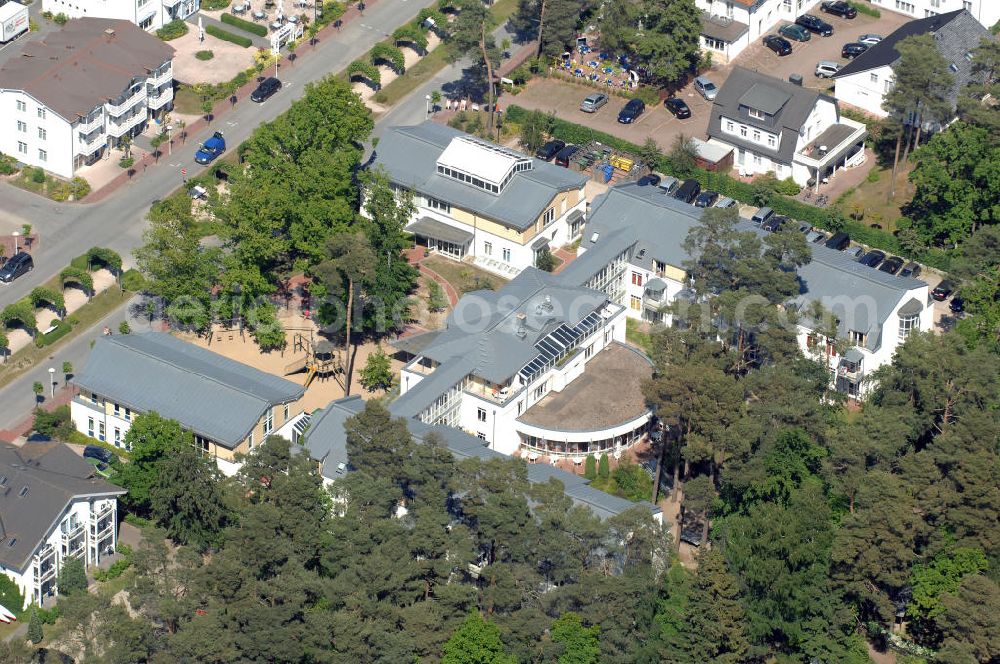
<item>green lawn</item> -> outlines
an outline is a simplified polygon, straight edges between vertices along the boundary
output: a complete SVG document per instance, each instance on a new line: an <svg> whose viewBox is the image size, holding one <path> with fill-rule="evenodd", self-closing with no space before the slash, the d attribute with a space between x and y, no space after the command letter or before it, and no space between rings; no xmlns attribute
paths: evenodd
<svg viewBox="0 0 1000 664"><path fill-rule="evenodd" d="M424 261L424 265L436 272L452 285L460 297L464 292L485 288L497 290L503 286L507 280L469 264L461 263L439 256L433 256Z"/></svg>
<svg viewBox="0 0 1000 664"><path fill-rule="evenodd" d="M888 198L891 178L891 169L877 168L878 178L875 182L864 181L858 187L842 196L837 203L846 215L864 214L860 222L870 226L877 224L885 231L891 234L896 230L896 223L903 214L901 210L910 200L907 177L910 169L902 166L897 176L895 198L890 202Z"/></svg>
<svg viewBox="0 0 1000 664"><path fill-rule="evenodd" d="M651 335L647 329L647 325L633 318L626 318L626 340L631 344L643 350L647 355L651 353L652 347Z"/></svg>

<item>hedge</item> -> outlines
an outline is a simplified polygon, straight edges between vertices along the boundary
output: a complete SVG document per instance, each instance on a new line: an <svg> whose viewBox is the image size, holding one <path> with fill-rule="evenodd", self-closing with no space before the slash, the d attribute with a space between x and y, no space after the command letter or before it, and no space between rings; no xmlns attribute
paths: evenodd
<svg viewBox="0 0 1000 664"><path fill-rule="evenodd" d="M244 37L219 28L213 25L209 25L204 28L205 32L219 39L247 48L251 46L253 42L250 38Z"/></svg>
<svg viewBox="0 0 1000 664"><path fill-rule="evenodd" d="M72 326L66 322L61 320L57 320L53 322L55 329L46 334L38 335L35 340L36 346L40 348L50 345L54 343L66 335L72 330Z"/></svg>
<svg viewBox="0 0 1000 664"><path fill-rule="evenodd" d="M157 37L164 41L167 41L181 37L187 34L189 28L185 21L178 19L168 23L156 31Z"/></svg>
<svg viewBox="0 0 1000 664"><path fill-rule="evenodd" d="M392 67L398 74L402 75L405 71L405 58L400 49L392 45L385 43L378 43L370 50L370 60L372 64L377 65L380 63L385 63Z"/></svg>
<svg viewBox="0 0 1000 664"><path fill-rule="evenodd" d="M250 33L263 37L267 37L268 31L266 26L251 22L237 17L229 13L224 13L220 16L222 22L233 26Z"/></svg>

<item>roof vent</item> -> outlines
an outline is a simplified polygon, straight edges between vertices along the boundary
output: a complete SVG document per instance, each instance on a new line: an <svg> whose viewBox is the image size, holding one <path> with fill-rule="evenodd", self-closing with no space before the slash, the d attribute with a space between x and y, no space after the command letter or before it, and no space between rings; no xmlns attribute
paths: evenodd
<svg viewBox="0 0 1000 664"><path fill-rule="evenodd" d="M591 237L590 239L591 243L596 243L598 240L600 235L599 232L594 232Z"/></svg>
<svg viewBox="0 0 1000 664"><path fill-rule="evenodd" d="M539 313L546 312L552 312L553 308L550 295L545 295L543 302L539 303L537 308Z"/></svg>
<svg viewBox="0 0 1000 664"><path fill-rule="evenodd" d="M337 472L341 474L345 472L346 470L346 464L342 462L339 462L337 466Z"/></svg>
<svg viewBox="0 0 1000 664"><path fill-rule="evenodd" d="M516 314L517 323L516 326L515 333L518 338L524 339L527 334L527 330L525 326L526 316L522 311Z"/></svg>

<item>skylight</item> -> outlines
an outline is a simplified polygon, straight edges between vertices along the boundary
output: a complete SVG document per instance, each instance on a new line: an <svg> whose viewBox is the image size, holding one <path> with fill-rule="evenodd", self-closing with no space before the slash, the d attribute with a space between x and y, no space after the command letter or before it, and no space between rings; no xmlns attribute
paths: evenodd
<svg viewBox="0 0 1000 664"><path fill-rule="evenodd" d="M516 173L532 169L532 162L530 158L513 150L470 136L462 136L454 138L438 159L436 169L438 174L461 182L496 195L501 193Z"/></svg>

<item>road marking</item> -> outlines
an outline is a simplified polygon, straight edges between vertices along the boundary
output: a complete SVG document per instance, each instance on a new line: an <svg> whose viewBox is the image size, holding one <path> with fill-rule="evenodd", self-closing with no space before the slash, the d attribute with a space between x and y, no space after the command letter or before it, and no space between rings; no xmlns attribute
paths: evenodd
<svg viewBox="0 0 1000 664"><path fill-rule="evenodd" d="M231 127L234 127L238 125L239 124L238 121L227 121L227 125Z"/></svg>
<svg viewBox="0 0 1000 664"><path fill-rule="evenodd" d="M173 168L179 167L182 164L178 163L170 163L169 166Z"/></svg>

